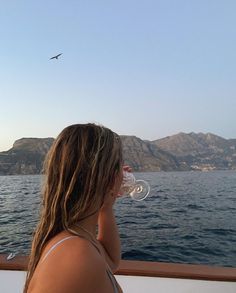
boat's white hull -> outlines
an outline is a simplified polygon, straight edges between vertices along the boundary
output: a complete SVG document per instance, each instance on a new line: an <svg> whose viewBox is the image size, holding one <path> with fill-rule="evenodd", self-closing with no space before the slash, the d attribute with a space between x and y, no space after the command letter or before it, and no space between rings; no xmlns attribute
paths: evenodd
<svg viewBox="0 0 236 293"><path fill-rule="evenodd" d="M212 281L195 280L185 279L168 278L154 277L132 276L117 275L116 277L119 283L123 289L124 293L164 293L236 293L236 282ZM26 272L22 271L0 270L0 293L22 293L23 289Z"/></svg>
<svg viewBox="0 0 236 293"><path fill-rule="evenodd" d="M122 276L117 276L117 279L123 289L124 293L157 293L236 293L236 282L209 281L197 280L183 279L169 278L151 277L129 276L124 276L120 275Z"/></svg>

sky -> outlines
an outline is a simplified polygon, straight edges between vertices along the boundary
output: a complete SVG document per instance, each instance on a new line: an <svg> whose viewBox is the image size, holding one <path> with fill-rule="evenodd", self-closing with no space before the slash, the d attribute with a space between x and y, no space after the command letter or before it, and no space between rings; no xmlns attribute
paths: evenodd
<svg viewBox="0 0 236 293"><path fill-rule="evenodd" d="M232 0L105 0L64 0L38 1L10 0L1 2L0 21L0 152L11 148L15 140L25 137L56 137L63 128L71 124L92 122L104 125L121 135L134 135L143 139L153 140L181 132L210 132L226 138L236 138L236 16L236 1ZM63 52L59 60L50 60L50 57Z"/></svg>

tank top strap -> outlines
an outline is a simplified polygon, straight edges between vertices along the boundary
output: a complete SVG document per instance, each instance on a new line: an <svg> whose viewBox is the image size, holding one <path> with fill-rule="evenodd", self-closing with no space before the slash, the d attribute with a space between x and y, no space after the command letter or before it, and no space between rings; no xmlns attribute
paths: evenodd
<svg viewBox="0 0 236 293"><path fill-rule="evenodd" d="M99 254L103 256L104 255L101 250L99 246L96 242L96 241L94 240L90 237L86 237L77 231L75 231L72 229L67 230L74 235L70 236L68 236L56 242L47 252L40 262L41 263L43 263L45 260L56 247L65 241L73 238L80 237L89 241L96 249L99 253ZM113 287L114 293L119 293L120 291L119 286L109 266L107 262L106 263L106 267L107 265L106 271L109 278L111 282Z"/></svg>
<svg viewBox="0 0 236 293"><path fill-rule="evenodd" d="M114 293L118 293L120 292L118 283L112 272L108 269L107 270L107 274L111 282L113 287Z"/></svg>
<svg viewBox="0 0 236 293"><path fill-rule="evenodd" d="M40 263L43 263L45 260L54 249L59 245L65 241L69 239L77 237L78 236L69 236L67 237L66 237L62 239L57 242L50 248L42 259Z"/></svg>
<svg viewBox="0 0 236 293"><path fill-rule="evenodd" d="M114 293L116 293L123 292L119 289L120 287L116 279L114 276L112 271L110 267L106 261L106 272L111 282L113 287ZM96 248L100 255L101 255L105 257L104 253L101 250L101 249L94 239L89 235L89 237L85 237L85 236L80 234L78 231L74 231L73 229L70 229L69 232L73 233L73 234L86 239L87 240Z"/></svg>
<svg viewBox="0 0 236 293"><path fill-rule="evenodd" d="M96 249L99 253L99 254L103 255L102 254L101 250L95 240L91 238L90 234L89 237L87 237L77 231L76 231L73 229L68 229L68 231L74 235L76 235L72 237L74 237L78 236L79 237L85 239L91 243Z"/></svg>

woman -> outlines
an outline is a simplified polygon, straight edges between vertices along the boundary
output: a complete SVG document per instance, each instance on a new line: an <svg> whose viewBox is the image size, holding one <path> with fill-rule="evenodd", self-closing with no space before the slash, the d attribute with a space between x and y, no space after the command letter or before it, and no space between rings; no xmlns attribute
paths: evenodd
<svg viewBox="0 0 236 293"><path fill-rule="evenodd" d="M26 283L24 293L79 293L99 293L122 292L112 273L117 270L121 256L119 235L112 207L120 191L123 175L121 142L118 135L106 128L92 124L77 124L65 128L57 138L50 150L45 163L45 172L46 178L43 196L41 215L33 240ZM129 166L124 169L130 171Z"/></svg>

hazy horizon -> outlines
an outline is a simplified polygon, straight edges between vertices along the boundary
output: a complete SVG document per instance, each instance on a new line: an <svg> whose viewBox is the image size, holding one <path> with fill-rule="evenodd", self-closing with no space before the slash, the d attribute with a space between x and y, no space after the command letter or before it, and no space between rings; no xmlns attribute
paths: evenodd
<svg viewBox="0 0 236 293"><path fill-rule="evenodd" d="M236 60L235 56L236 46L236 2L231 0L204 1L200 0L187 1L161 0L98 1L90 0L85 2L53 0L49 2L44 0L40 2L25 0L23 6L21 1L14 0L2 3L0 13L1 46L0 51L0 152L11 148L15 140L25 137L56 137L63 128L71 124L93 122L101 124L110 128L121 135L134 135L144 140L154 140L182 132L186 133L195 132L212 133L227 139L236 137L236 71ZM63 53L57 60L50 60L51 56Z"/></svg>

